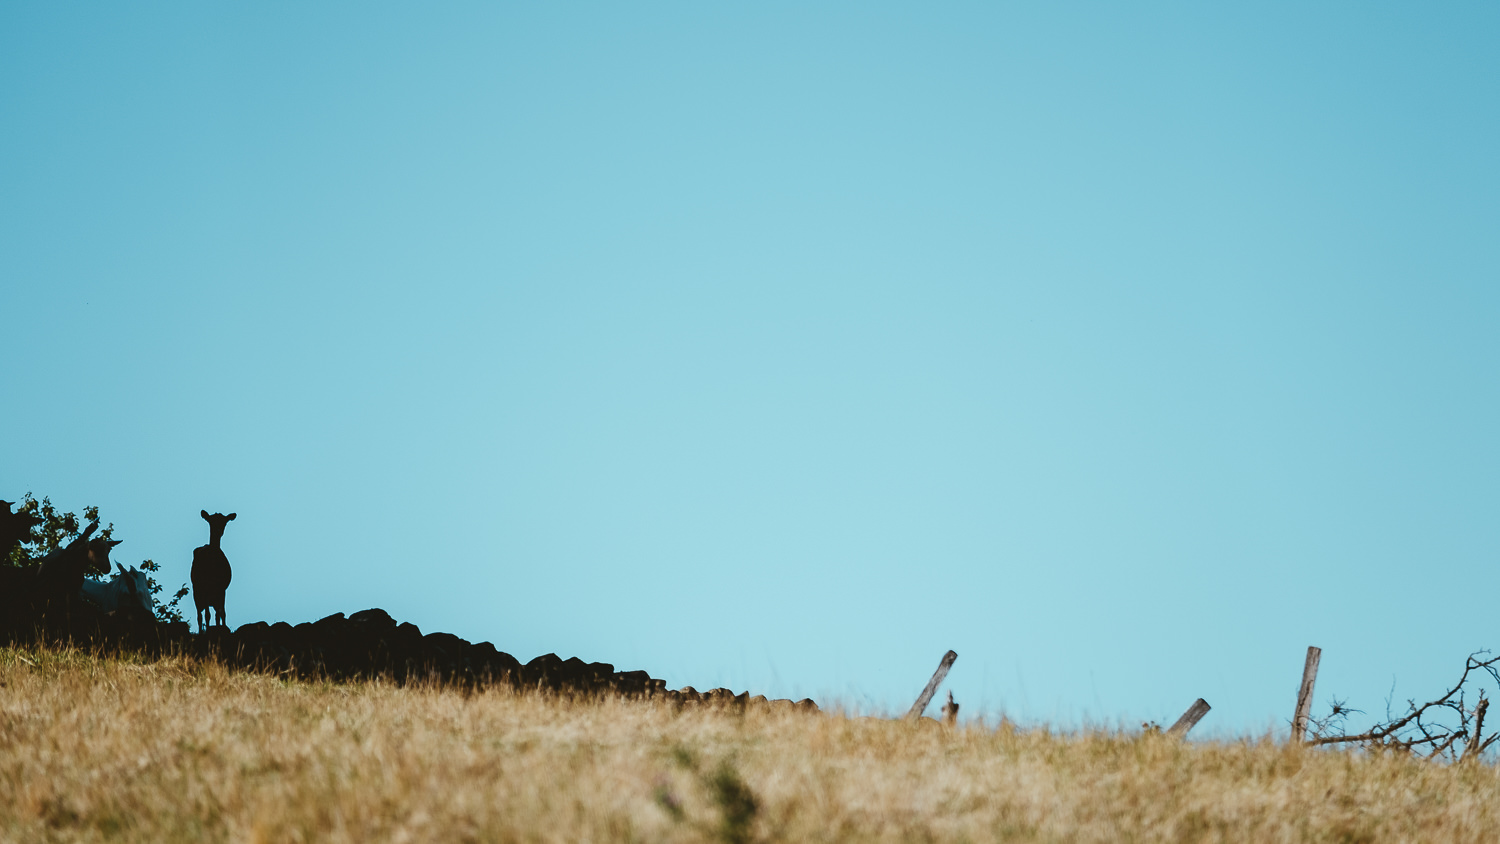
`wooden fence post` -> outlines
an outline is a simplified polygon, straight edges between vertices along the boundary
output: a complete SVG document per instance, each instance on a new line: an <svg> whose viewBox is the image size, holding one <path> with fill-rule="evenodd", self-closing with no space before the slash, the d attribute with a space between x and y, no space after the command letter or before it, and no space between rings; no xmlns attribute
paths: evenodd
<svg viewBox="0 0 1500 844"><path fill-rule="evenodd" d="M905 716L906 720L915 720L921 717L936 691L957 658L956 651L949 650L944 655L937 669L919 697Z"/></svg>
<svg viewBox="0 0 1500 844"><path fill-rule="evenodd" d="M1309 646L1307 653L1292 726L1292 743L1300 743L1304 740L1313 702L1314 687L1322 650L1314 646Z"/></svg>
<svg viewBox="0 0 1500 844"><path fill-rule="evenodd" d="M1203 698L1198 698L1167 731L1167 735L1177 737L1185 736L1212 708Z"/></svg>
<svg viewBox="0 0 1500 844"><path fill-rule="evenodd" d="M1458 761L1462 762L1472 758L1476 760L1483 751L1482 730L1486 712L1489 704L1488 700L1481 695L1480 699L1473 713L1474 727L1470 736L1466 738L1464 752Z"/></svg>

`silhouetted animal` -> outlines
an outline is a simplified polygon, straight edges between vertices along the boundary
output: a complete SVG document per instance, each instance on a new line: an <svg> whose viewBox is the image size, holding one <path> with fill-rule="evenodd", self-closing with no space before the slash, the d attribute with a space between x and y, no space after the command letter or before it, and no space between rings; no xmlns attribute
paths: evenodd
<svg viewBox="0 0 1500 844"><path fill-rule="evenodd" d="M107 581L85 579L81 592L106 612L127 608L132 610L139 608L154 617L154 600L151 594L146 574L132 566L128 570L121 564L116 563L119 572Z"/></svg>
<svg viewBox="0 0 1500 844"><path fill-rule="evenodd" d="M71 598L79 593L86 574L92 571L108 572L110 568L109 553L121 541L90 537L98 525L97 521L89 524L85 530L67 546L50 553L39 560L35 573L34 594L44 602L48 603Z"/></svg>
<svg viewBox="0 0 1500 844"><path fill-rule="evenodd" d="M199 513L209 523L210 543L194 550L191 577L200 633L208 626L205 621L213 617L218 627L227 627L224 608L226 589L230 585L232 574L230 565L221 548L221 541L227 522L234 520L237 514L209 514L205 509Z"/></svg>
<svg viewBox="0 0 1500 844"><path fill-rule="evenodd" d="M29 596L29 590L34 581L34 571L28 568L13 567L7 564L11 553L19 543L29 538L31 528L41 521L27 513L13 513L11 507L13 502L0 501L0 624L7 624L20 613L21 606Z"/></svg>
<svg viewBox="0 0 1500 844"><path fill-rule="evenodd" d="M0 564L4 561L17 544L27 540L33 527L42 523L43 519L30 513L12 512L11 508L14 502L0 501Z"/></svg>

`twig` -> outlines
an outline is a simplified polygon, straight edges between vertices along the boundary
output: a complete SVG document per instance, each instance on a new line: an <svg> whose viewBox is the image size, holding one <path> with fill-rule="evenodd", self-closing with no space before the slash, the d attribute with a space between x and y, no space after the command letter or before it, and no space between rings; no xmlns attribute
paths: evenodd
<svg viewBox="0 0 1500 844"><path fill-rule="evenodd" d="M943 723L948 726L956 726L956 721L959 705L954 700L951 689L947 694L947 703L942 707L943 719Z"/></svg>
<svg viewBox="0 0 1500 844"><path fill-rule="evenodd" d="M1451 747L1454 742L1460 738L1466 736L1465 732L1461 730L1451 733L1441 745L1437 747L1429 754L1428 758L1438 758L1447 750Z"/></svg>

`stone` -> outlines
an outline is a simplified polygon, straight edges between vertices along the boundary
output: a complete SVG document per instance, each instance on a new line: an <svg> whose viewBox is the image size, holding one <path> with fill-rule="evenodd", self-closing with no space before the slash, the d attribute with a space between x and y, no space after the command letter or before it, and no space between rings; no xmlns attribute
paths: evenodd
<svg viewBox="0 0 1500 844"><path fill-rule="evenodd" d="M373 608L351 614L348 620L355 623L366 624L379 629L393 629L397 627L396 621L383 609Z"/></svg>

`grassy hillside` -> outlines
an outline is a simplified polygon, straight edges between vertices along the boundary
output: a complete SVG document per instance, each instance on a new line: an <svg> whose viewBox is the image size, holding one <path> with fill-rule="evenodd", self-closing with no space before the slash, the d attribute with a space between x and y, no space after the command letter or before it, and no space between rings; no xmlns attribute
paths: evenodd
<svg viewBox="0 0 1500 844"><path fill-rule="evenodd" d="M1263 741L1187 745L1158 736L1095 734L1078 736L976 727L956 730L823 714L681 710L643 701L570 702L513 692L287 682L187 660L96 659L75 651L0 649L0 839L11 841L756 841L1458 841L1500 840L1500 777L1491 765L1438 766L1408 759L1290 748Z"/></svg>

